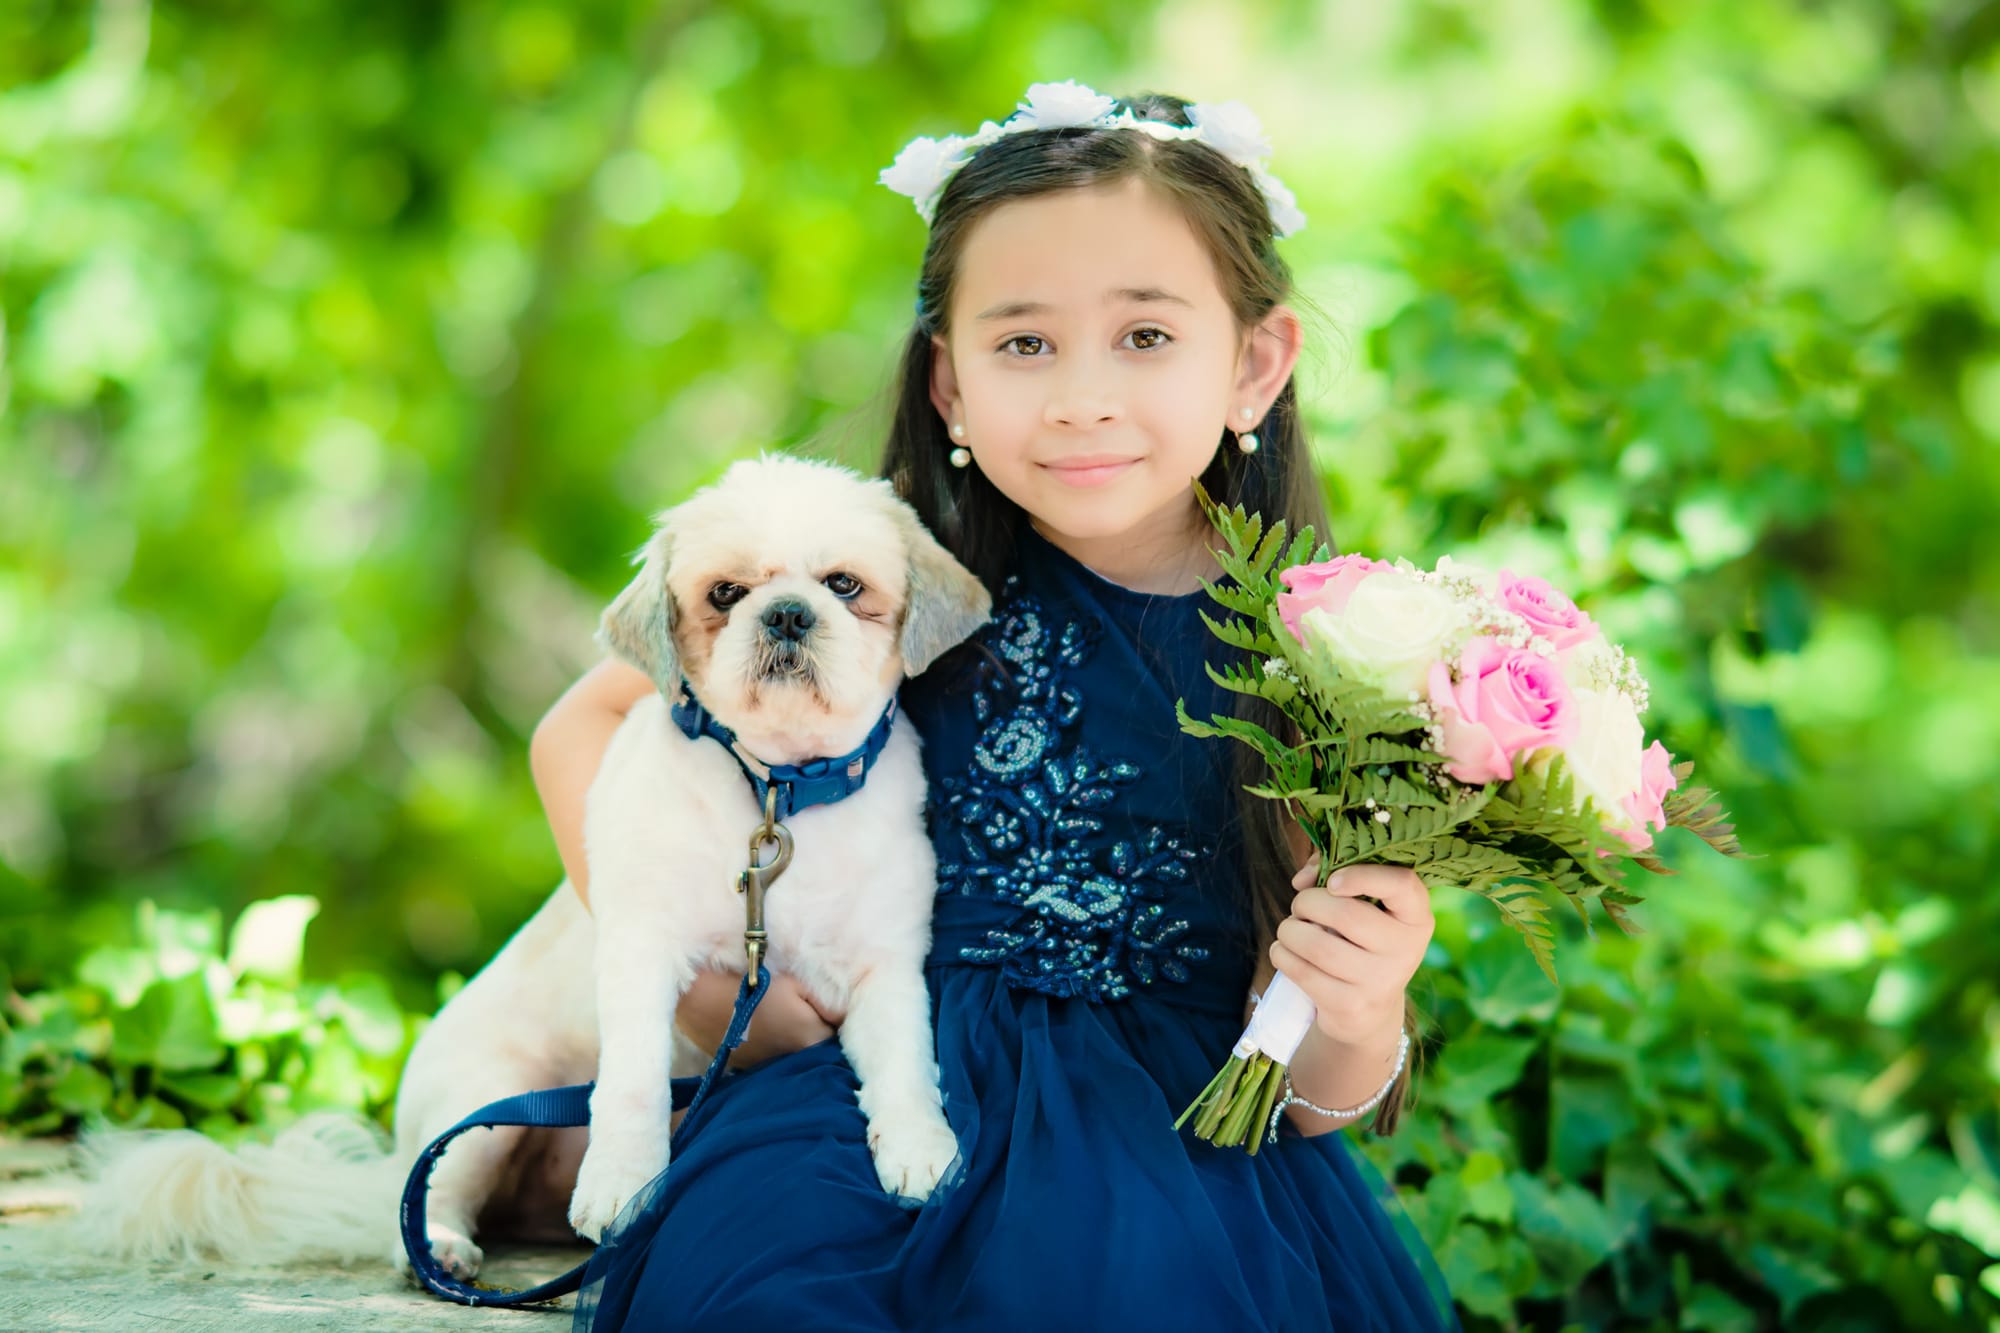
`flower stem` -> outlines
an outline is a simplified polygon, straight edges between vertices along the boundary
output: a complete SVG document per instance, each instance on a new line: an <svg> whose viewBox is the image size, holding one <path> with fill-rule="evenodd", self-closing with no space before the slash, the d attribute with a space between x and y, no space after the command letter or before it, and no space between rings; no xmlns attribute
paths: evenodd
<svg viewBox="0 0 2000 1333"><path fill-rule="evenodd" d="M1241 1059L1233 1056L1211 1080L1205 1088L1175 1122L1175 1128L1179 1129L1198 1110L1204 1112L1217 1101L1226 1082L1230 1082L1240 1071ZM1197 1121L1197 1131L1199 1135L1201 1122Z"/></svg>
<svg viewBox="0 0 2000 1333"><path fill-rule="evenodd" d="M1196 1122L1195 1129L1197 1136L1212 1142L1232 1103L1246 1067L1245 1058L1233 1056L1225 1067L1223 1079Z"/></svg>
<svg viewBox="0 0 2000 1333"><path fill-rule="evenodd" d="M1252 1156L1256 1154L1265 1137L1265 1126L1270 1123L1273 1108L1279 1099L1288 1066L1274 1063L1263 1084L1255 1113L1249 1127L1248 1151Z"/></svg>

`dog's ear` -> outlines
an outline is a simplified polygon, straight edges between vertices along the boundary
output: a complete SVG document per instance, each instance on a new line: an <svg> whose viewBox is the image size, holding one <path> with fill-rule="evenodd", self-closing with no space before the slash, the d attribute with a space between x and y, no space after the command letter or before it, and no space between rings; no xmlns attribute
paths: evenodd
<svg viewBox="0 0 2000 1333"><path fill-rule="evenodd" d="M989 619L992 599L983 584L936 540L910 507L899 500L894 505L908 558L907 593L898 644L906 675L917 676L945 652L964 640Z"/></svg>
<svg viewBox="0 0 2000 1333"><path fill-rule="evenodd" d="M678 610L666 581L671 549L671 530L663 515L660 527L636 558L641 569L603 613L596 638L599 645L622 660L645 672L669 698L679 691L680 668L673 632L678 620Z"/></svg>

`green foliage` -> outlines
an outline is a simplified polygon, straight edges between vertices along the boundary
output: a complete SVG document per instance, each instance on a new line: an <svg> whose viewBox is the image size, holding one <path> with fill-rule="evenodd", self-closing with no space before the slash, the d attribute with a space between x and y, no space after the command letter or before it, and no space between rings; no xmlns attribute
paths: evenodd
<svg viewBox="0 0 2000 1333"><path fill-rule="evenodd" d="M423 1020L399 1007L383 977L351 972L332 982L301 982L300 965L306 928L320 908L314 898L291 896L254 903L239 916L222 948L218 912L180 913L140 903L130 944L101 944L79 960L72 984L10 995L0 1018L0 1118L16 1133L53 1133L101 1122L152 1128L194 1127L228 1141L252 1125L280 1124L309 1109L346 1108L387 1121L398 1074Z"/></svg>

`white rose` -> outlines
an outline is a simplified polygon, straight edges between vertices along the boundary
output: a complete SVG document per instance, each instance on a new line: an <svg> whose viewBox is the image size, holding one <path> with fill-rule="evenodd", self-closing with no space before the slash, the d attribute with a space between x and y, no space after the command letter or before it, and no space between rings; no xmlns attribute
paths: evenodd
<svg viewBox="0 0 2000 1333"><path fill-rule="evenodd" d="M1395 700L1425 689L1430 665L1449 657L1455 639L1461 637L1466 620L1465 609L1447 592L1392 570L1376 571L1356 584L1343 610L1336 615L1317 608L1305 613L1299 623L1311 638L1324 644L1344 673L1372 684Z"/></svg>
<svg viewBox="0 0 2000 1333"><path fill-rule="evenodd" d="M1072 79L1061 83L1038 83L1028 87L1027 100L1018 105L1030 127L1036 129L1053 129L1092 125L1111 114L1116 98L1100 94Z"/></svg>
<svg viewBox="0 0 2000 1333"><path fill-rule="evenodd" d="M1573 808L1580 810L1585 797L1593 801L1601 821L1611 827L1631 827L1633 823L1624 800L1640 790L1644 744L1643 727L1631 700L1618 689L1585 689L1572 693L1578 717L1578 734L1565 753L1575 790Z"/></svg>
<svg viewBox="0 0 2000 1333"><path fill-rule="evenodd" d="M893 164L879 173L879 183L911 198L928 222L930 210L948 178L963 163L962 152L966 142L963 138L951 136L941 140L925 137L915 138L899 153Z"/></svg>
<svg viewBox="0 0 2000 1333"><path fill-rule="evenodd" d="M1199 103L1188 106L1186 112L1188 120L1199 129L1204 140L1238 165L1247 166L1270 156L1272 148L1255 113L1240 100L1220 103Z"/></svg>

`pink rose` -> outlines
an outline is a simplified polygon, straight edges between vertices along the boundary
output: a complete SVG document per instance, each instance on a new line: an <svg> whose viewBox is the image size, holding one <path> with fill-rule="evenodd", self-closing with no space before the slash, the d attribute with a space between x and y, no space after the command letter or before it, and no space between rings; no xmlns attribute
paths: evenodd
<svg viewBox="0 0 2000 1333"><path fill-rule="evenodd" d="M1394 569L1392 564L1349 553L1326 561L1289 567L1279 574L1280 581L1289 591L1279 593L1275 599L1282 621L1295 637L1305 641L1298 621L1306 612L1317 609L1334 616L1343 611L1355 587L1370 573Z"/></svg>
<svg viewBox="0 0 2000 1333"><path fill-rule="evenodd" d="M1641 757L1642 770L1639 790L1624 799L1624 809L1634 820L1634 827L1612 829L1637 852L1651 847L1652 839L1645 826L1662 830L1668 825L1663 806L1665 795L1677 787L1678 781L1671 772L1672 754L1656 739Z"/></svg>
<svg viewBox="0 0 2000 1333"><path fill-rule="evenodd" d="M1471 638L1462 654L1456 684L1446 663L1433 663L1429 676L1429 697L1442 730L1447 772L1460 781L1473 784L1512 778L1515 754L1545 746L1566 747L1576 734L1577 720L1569 688L1555 662L1524 648L1509 647L1488 636Z"/></svg>
<svg viewBox="0 0 2000 1333"><path fill-rule="evenodd" d="M1577 607L1569 597L1541 578L1515 575L1504 569L1500 572L1499 600L1504 609L1523 616L1533 632L1550 640L1559 653L1574 647L1599 634L1594 621Z"/></svg>

